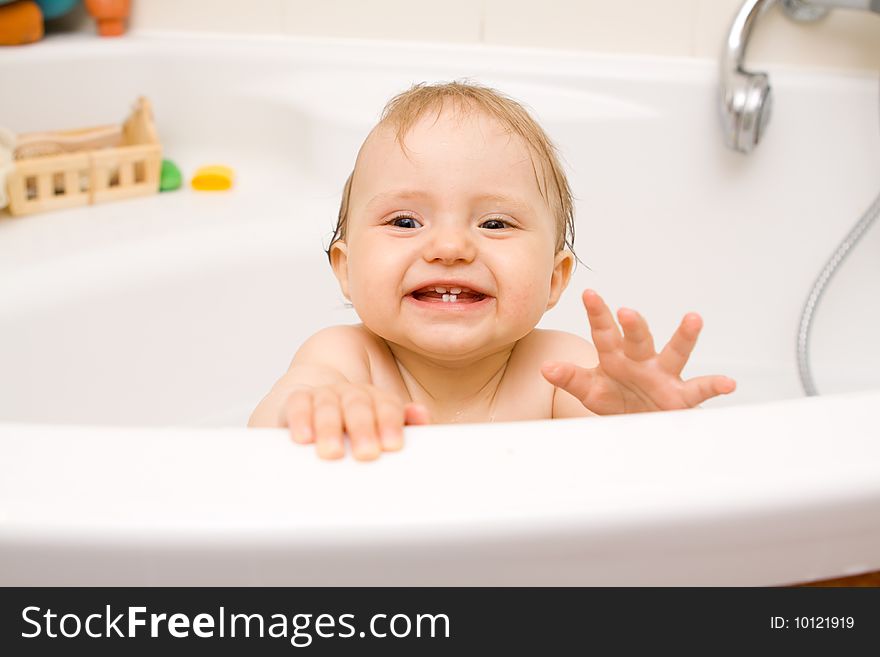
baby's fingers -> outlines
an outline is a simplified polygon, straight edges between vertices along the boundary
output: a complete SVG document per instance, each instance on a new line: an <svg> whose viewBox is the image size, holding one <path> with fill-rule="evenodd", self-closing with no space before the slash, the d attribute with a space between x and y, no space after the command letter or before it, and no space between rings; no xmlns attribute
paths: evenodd
<svg viewBox="0 0 880 657"><path fill-rule="evenodd" d="M424 405L414 402L407 404L404 408L405 420L405 424L410 425L423 425L432 423L429 411Z"/></svg>
<svg viewBox="0 0 880 657"><path fill-rule="evenodd" d="M342 434L342 413L338 396L333 390L327 387L314 389L313 396L313 423L317 452L320 458L335 459L343 457L345 452Z"/></svg>
<svg viewBox="0 0 880 657"><path fill-rule="evenodd" d="M695 345L703 324L701 317L696 313L688 313L683 319L675 333L659 355L659 361L664 370L678 377L686 364Z"/></svg>
<svg viewBox="0 0 880 657"><path fill-rule="evenodd" d="M351 442L352 452L356 460L374 460L380 455L381 449L376 429L376 414L372 396L364 389L351 386L347 386L341 393L341 402L343 410L345 427Z"/></svg>
<svg viewBox="0 0 880 657"><path fill-rule="evenodd" d="M618 312L618 318L624 333L623 347L625 355L633 361L644 361L653 358L656 354L653 339L646 321L639 313L634 310L622 307Z"/></svg>
<svg viewBox="0 0 880 657"><path fill-rule="evenodd" d="M312 430L312 416L313 402L311 390L298 390L290 394L283 408L282 426L288 426L293 441L302 444L314 442L314 434Z"/></svg>
<svg viewBox="0 0 880 657"><path fill-rule="evenodd" d="M588 315L593 343L600 354L615 351L621 344L621 335L619 329L610 310L600 296L595 291L588 289L582 293L582 300Z"/></svg>
<svg viewBox="0 0 880 657"><path fill-rule="evenodd" d="M553 385L564 390L585 404L594 378L594 371L578 367L571 363L563 362L547 362L541 367L541 372L545 379Z"/></svg>
<svg viewBox="0 0 880 657"><path fill-rule="evenodd" d="M405 419L403 406L399 400L393 397L380 394L374 394L374 403L380 444L382 449L386 451L396 451L401 449L403 445L403 426Z"/></svg>
<svg viewBox="0 0 880 657"><path fill-rule="evenodd" d="M703 376L688 380L685 384L684 391L685 402L691 407L695 407L707 400L719 395L732 393L736 388L736 382L728 377L716 375L710 376Z"/></svg>

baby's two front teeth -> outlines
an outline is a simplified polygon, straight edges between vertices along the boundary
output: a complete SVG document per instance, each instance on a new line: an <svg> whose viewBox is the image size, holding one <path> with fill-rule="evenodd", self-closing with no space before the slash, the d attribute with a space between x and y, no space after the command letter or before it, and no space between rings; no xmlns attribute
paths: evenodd
<svg viewBox="0 0 880 657"><path fill-rule="evenodd" d="M457 301L457 295L461 293L462 289L457 287L453 288L439 287L435 287L436 292L442 295L442 301L445 302L453 302L453 303Z"/></svg>

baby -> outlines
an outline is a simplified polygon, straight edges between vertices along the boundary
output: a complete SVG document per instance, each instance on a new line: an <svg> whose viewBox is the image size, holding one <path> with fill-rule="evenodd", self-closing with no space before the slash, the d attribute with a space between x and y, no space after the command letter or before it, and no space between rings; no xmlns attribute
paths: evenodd
<svg viewBox="0 0 880 657"><path fill-rule="evenodd" d="M336 231L327 253L342 291L363 323L322 329L297 350L289 369L252 413L249 427L287 427L297 443L315 443L318 455L327 460L344 456L346 434L355 460L369 460L402 447L404 424L506 421L573 417L688 408L735 389L735 381L723 376L704 376L685 381L679 378L703 326L699 314L687 314L667 345L657 354L647 323L635 310L621 309L617 315L623 334L603 300L591 289L582 293L594 344L569 333L535 328L543 314L557 303L573 272L573 206L569 186L551 141L523 107L497 91L469 83L418 85L392 99L359 151L353 171L345 185Z"/></svg>

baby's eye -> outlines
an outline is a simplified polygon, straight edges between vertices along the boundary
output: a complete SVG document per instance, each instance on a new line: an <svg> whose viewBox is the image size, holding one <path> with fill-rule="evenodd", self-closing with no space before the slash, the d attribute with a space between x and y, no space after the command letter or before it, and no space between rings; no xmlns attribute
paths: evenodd
<svg viewBox="0 0 880 657"><path fill-rule="evenodd" d="M421 224L413 217L409 215L397 215L387 222L387 225L391 225L399 228L414 229L421 227Z"/></svg>
<svg viewBox="0 0 880 657"><path fill-rule="evenodd" d="M483 228L495 230L502 229L509 227L508 223L502 220L498 219L489 219L480 224L480 227Z"/></svg>

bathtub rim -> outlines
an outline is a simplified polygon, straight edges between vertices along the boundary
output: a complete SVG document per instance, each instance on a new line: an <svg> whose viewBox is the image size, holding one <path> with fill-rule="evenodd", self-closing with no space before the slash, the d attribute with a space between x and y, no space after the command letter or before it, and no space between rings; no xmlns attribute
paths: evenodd
<svg viewBox="0 0 880 657"><path fill-rule="evenodd" d="M668 519L688 521L707 517L722 507L731 517L770 510L788 510L870 499L880 500L880 441L871 444L880 422L866 423L849 413L869 415L872 404L880 404L880 389L807 398L784 399L724 407L605 417L455 425L456 440L463 442L488 431L489 435L478 436L496 450L512 447L505 434L537 434L551 424L560 430L550 440L585 440L576 434L583 428L595 428L591 446L600 453L614 448L612 441L634 440L637 447L645 427L653 427L672 452L699 434L749 426L771 417L790 419L797 428L828 417L834 421L848 417L848 429L857 429L835 435L836 451L865 450L878 456L873 462L851 458L821 463L839 476L818 480L802 468L780 469L775 484L766 473L766 465L756 469L755 489L743 490L734 482L727 482L712 500L688 500L679 483L665 501ZM249 442L259 435L259 439L284 449L291 448L301 469L317 472L336 464L319 461L311 448L290 444L286 430L227 427L144 427L44 424L0 421L0 453L8 453L0 462L14 463L20 481L29 467L36 478L47 476L39 473L45 453L20 448L27 439L49 446L89 435L98 447L115 436L126 434L126 449L158 438L192 440L184 445L180 457L198 463L200 442L215 436ZM285 528L284 524L205 524L188 528L177 525L136 526L109 522L78 524L59 512L52 521L52 513L45 514L37 523L22 520L26 513L7 514L0 528L0 536L37 536L76 539L77 535L99 533L110 539L155 540L157 531L167 531L172 538L188 541L198 537L235 539L235 532L243 527L266 540L320 542L339 537L339 525L322 523ZM646 506L630 500L626 505L584 510L573 506L558 514L511 513L494 527L479 524L489 518L477 515L463 523L451 518L420 524L407 516L347 525L347 538L371 541L378 527L393 532L403 529L410 538L436 539L436 530L456 525L489 537L526 531L541 523L551 532L567 528L574 522L586 526L617 530L641 525L657 506L656 498ZM399 459L403 468L429 466L449 447L431 439L454 428L450 425L405 428L410 451L419 453L407 458L407 447L399 454L383 455L382 459ZM642 475L647 488L664 489L665 475L644 464ZM101 493L99 472L92 472L83 489L69 492L84 498ZM740 445L743 451L759 451L766 436L754 431ZM362 474L377 465L354 462L348 454L342 468ZM782 467L785 453L762 452ZM5 499L15 498L14 484L0 488ZM697 463L712 464L711 451L697 455ZM523 450L523 443L513 441L512 449ZM159 468L158 461L147 466Z"/></svg>

